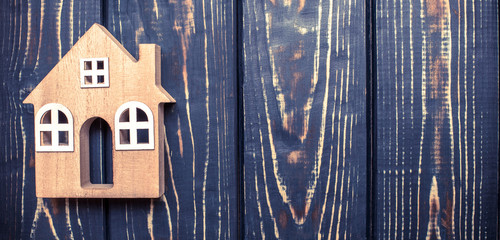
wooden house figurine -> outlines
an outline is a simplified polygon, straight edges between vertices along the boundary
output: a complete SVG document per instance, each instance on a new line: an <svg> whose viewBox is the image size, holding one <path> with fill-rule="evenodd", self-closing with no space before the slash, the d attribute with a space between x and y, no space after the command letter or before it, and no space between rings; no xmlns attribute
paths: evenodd
<svg viewBox="0 0 500 240"><path fill-rule="evenodd" d="M159 46L154 44L139 44L139 60L135 59L102 25L94 24L80 39L29 95L23 102L34 105L35 123L35 176L37 197L61 198L158 198L164 193L164 151L165 141L163 120L164 112L163 104L176 102L161 86L161 51ZM112 132L112 143L113 179L112 184L92 184L90 180L89 157L89 127L99 117L108 123Z"/></svg>

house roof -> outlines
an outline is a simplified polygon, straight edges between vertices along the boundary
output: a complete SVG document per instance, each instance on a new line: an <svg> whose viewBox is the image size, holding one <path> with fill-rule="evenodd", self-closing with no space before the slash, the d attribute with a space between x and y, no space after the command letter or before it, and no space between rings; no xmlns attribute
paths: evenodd
<svg viewBox="0 0 500 240"><path fill-rule="evenodd" d="M155 88L151 86L153 91L147 92L137 90L136 95L146 97L162 103L173 103L175 101L165 89L161 85L161 81L159 73L161 67L159 63L159 59L161 55L160 47L154 44L139 44L139 61L135 59L111 33L104 27L95 23L75 44L68 52L41 81L26 98L22 103L29 103L34 104L47 95L56 91L63 91L60 86L69 85L79 86L80 80L79 65L79 58L97 57L92 55L100 55L99 57L108 57L102 55L114 55L114 61L122 61L120 65L127 66L133 66L147 74L148 79L144 79L140 84L155 85ZM115 79L110 79L111 84L125 84L124 80L118 77ZM67 91L57 95L66 95L71 94L71 92ZM69 91L76 91L80 87L74 87Z"/></svg>

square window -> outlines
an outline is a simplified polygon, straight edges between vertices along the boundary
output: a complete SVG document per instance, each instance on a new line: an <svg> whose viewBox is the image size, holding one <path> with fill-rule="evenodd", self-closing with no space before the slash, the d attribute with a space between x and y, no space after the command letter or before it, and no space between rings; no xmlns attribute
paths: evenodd
<svg viewBox="0 0 500 240"><path fill-rule="evenodd" d="M41 131L41 137L40 135L41 142L41 146L50 146L52 145L51 132L49 131Z"/></svg>
<svg viewBox="0 0 500 240"><path fill-rule="evenodd" d="M88 85L92 84L92 76L86 76L84 77L85 81L85 84Z"/></svg>
<svg viewBox="0 0 500 240"><path fill-rule="evenodd" d="M147 129L137 129L137 143L140 144L145 144L149 143L149 130Z"/></svg>
<svg viewBox="0 0 500 240"><path fill-rule="evenodd" d="M84 61L84 70L92 70L92 61Z"/></svg>
<svg viewBox="0 0 500 240"><path fill-rule="evenodd" d="M97 69L99 70L103 70L104 68L104 61L97 61Z"/></svg>
<svg viewBox="0 0 500 240"><path fill-rule="evenodd" d="M97 78L97 83L99 84L103 84L104 82L104 76L102 75L98 75Z"/></svg>
<svg viewBox="0 0 500 240"><path fill-rule="evenodd" d="M121 129L120 132L120 144L130 144L130 130L128 129Z"/></svg>
<svg viewBox="0 0 500 240"><path fill-rule="evenodd" d="M69 145L68 132L69 131L59 131L59 146L67 146Z"/></svg>
<svg viewBox="0 0 500 240"><path fill-rule="evenodd" d="M102 57L98 58L80 58L80 80L81 88L96 88L109 87L109 70L108 63L109 59L106 57Z"/></svg>

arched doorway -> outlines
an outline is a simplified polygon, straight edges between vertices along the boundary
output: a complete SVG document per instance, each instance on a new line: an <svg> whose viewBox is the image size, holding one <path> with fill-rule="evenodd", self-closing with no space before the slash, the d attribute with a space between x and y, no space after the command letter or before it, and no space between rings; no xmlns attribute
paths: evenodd
<svg viewBox="0 0 500 240"><path fill-rule="evenodd" d="M113 184L113 169L112 152L113 148L112 141L112 133L109 125L103 118L96 117L86 121L82 127L80 137L81 135L81 166L82 186L88 186L88 184Z"/></svg>

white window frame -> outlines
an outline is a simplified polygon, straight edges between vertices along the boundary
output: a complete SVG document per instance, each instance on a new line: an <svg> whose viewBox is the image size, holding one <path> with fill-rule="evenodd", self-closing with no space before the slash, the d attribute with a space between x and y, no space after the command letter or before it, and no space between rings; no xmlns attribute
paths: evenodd
<svg viewBox="0 0 500 240"><path fill-rule="evenodd" d="M74 151L74 139L73 118L71 112L66 107L61 104L55 103L50 103L41 107L38 111L35 118L35 131L36 135L35 139L37 152L70 152ZM41 145L41 132L44 131L51 132L51 145ZM68 145L59 146L59 131L68 131ZM51 123L41 123L43 115L50 110L51 112ZM59 111L65 114L68 121L68 123L59 123Z"/></svg>
<svg viewBox="0 0 500 240"><path fill-rule="evenodd" d="M153 114L150 108L145 104L140 102L134 101L125 103L120 106L116 112L115 117L115 150L150 150L154 149L154 123ZM148 143L137 143L137 129L148 129ZM122 144L120 141L120 130L129 130L130 136L130 144ZM137 108L138 108L145 112L148 120L143 122L137 122ZM125 110L129 109L129 122L120 122L120 117Z"/></svg>
<svg viewBox="0 0 500 240"><path fill-rule="evenodd" d="M81 88L94 88L109 87L109 69L108 58L106 57L104 58L84 58L80 59L80 70ZM97 61L104 61L103 69L97 70ZM85 62L90 60L91 64L91 69L85 71ZM98 76L104 76L104 83L98 83ZM85 78L87 76L91 76L92 80L91 83L86 83Z"/></svg>

